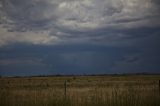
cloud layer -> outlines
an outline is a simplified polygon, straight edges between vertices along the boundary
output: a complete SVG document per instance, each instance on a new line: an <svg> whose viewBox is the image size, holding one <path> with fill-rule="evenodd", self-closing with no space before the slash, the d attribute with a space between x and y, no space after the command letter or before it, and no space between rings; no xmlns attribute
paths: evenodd
<svg viewBox="0 0 160 106"><path fill-rule="evenodd" d="M101 39L121 39L127 37L133 36L135 35L126 34L127 31L138 28L152 28L159 27L160 25L159 19L160 15L159 10L159 6L160 4L158 0L44 0L13 0L2 0L0 3L0 14L1 32L0 41L1 46L7 44L20 42L36 44L55 44L55 37L58 42L78 42L76 41L83 42L97 42L93 39L98 39L97 41ZM41 32L45 32L42 36ZM14 40L11 40L13 37L14 36ZM4 33L4 30L8 30ZM15 32L11 34L10 32ZM20 35L21 37L17 36Z"/></svg>
<svg viewBox="0 0 160 106"><path fill-rule="evenodd" d="M159 64L160 62L160 49L159 45L160 37L160 0L0 0L0 75L22 75L45 74L68 74L101 73L123 73L132 72L130 73L139 72L159 72L160 68Z"/></svg>

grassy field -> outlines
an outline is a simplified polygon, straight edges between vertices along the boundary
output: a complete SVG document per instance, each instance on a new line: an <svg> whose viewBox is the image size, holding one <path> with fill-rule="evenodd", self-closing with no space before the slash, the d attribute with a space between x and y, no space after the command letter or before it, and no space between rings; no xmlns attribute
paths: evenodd
<svg viewBox="0 0 160 106"><path fill-rule="evenodd" d="M0 106L160 106L160 96L159 85L160 75L127 75L125 76L86 76L52 77L34 77L12 78L0 78ZM66 96L65 95L65 91L64 82L67 81Z"/></svg>

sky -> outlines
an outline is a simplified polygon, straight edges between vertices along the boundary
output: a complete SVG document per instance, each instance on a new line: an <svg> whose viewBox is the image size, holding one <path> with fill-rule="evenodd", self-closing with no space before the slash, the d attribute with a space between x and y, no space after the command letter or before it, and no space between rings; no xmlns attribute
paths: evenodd
<svg viewBox="0 0 160 106"><path fill-rule="evenodd" d="M20 76L37 75L70 74L104 74L127 73L140 73L144 72L149 73L160 73L160 4L160 0L0 0L0 76Z"/></svg>

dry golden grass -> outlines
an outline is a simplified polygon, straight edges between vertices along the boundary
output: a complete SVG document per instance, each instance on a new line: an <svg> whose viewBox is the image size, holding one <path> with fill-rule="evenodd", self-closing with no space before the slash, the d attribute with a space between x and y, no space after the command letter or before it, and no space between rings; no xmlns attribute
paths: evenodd
<svg viewBox="0 0 160 106"><path fill-rule="evenodd" d="M140 75L142 76L96 76L62 77L38 77L10 78L0 78L0 106L160 106L160 95L158 82L160 78L160 76L156 75L154 76L148 75L144 76ZM64 81L67 81L67 91L66 96L65 98L64 91Z"/></svg>

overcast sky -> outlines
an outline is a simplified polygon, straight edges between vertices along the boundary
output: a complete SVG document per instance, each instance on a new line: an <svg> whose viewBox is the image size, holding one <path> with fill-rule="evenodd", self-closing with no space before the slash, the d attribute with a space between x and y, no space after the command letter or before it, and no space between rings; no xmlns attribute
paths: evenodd
<svg viewBox="0 0 160 106"><path fill-rule="evenodd" d="M160 0L0 0L0 75L10 76L15 75L29 75L64 74L94 74L123 73L139 73L143 72L156 73L160 73L160 4Z"/></svg>

